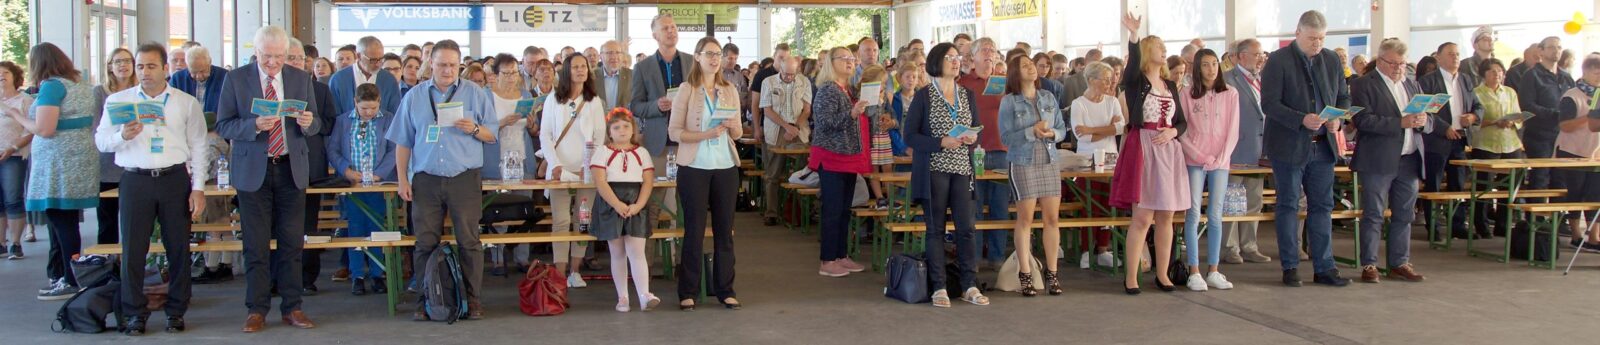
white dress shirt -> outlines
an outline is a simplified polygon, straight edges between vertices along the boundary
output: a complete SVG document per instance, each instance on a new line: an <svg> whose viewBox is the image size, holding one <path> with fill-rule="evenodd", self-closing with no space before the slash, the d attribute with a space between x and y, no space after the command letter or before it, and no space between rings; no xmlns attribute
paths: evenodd
<svg viewBox="0 0 1600 345"><path fill-rule="evenodd" d="M1466 107L1465 93L1471 90L1461 90L1459 83L1459 75L1451 73L1441 68L1438 72L1442 76L1445 83L1446 93L1451 95L1449 104L1450 118L1450 130L1461 130L1460 117L1466 113Z"/></svg>
<svg viewBox="0 0 1600 345"><path fill-rule="evenodd" d="M352 68L353 79L354 87L358 87L365 84L374 84L376 81L376 73L368 74L362 71L361 67L358 65Z"/></svg>
<svg viewBox="0 0 1600 345"><path fill-rule="evenodd" d="M1399 112L1405 117L1404 110L1409 101L1408 93L1403 82L1390 79L1387 75L1381 74L1382 78L1391 94L1397 107ZM1412 128L1403 128L1403 142L1401 155L1406 155L1415 153L1417 149L1416 144L1419 141L1413 137L1417 135Z"/></svg>
<svg viewBox="0 0 1600 345"><path fill-rule="evenodd" d="M108 96L105 102L137 102L147 100L162 100L164 104L164 121L145 125L138 135L130 140L123 140L122 125L112 125L109 106L103 113L96 131L96 145L101 152L115 153L115 164L121 167L143 169L158 169L186 163L190 172L192 190L203 190L209 169L209 162L205 150L207 130L202 105L192 96L163 84L163 92L156 95L146 95L141 87L133 87ZM151 146L152 138L162 137L162 152L153 154Z"/></svg>

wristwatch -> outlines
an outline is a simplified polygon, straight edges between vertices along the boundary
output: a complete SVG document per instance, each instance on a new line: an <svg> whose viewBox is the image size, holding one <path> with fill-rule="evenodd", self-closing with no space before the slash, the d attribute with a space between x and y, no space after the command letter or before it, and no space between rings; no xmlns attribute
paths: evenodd
<svg viewBox="0 0 1600 345"><path fill-rule="evenodd" d="M481 130L481 125L475 124L474 123L474 128L470 135L476 136Z"/></svg>

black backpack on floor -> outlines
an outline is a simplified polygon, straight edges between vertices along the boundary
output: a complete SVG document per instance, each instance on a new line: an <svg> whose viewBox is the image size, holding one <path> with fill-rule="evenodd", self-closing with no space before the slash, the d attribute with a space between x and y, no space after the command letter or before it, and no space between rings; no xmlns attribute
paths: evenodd
<svg viewBox="0 0 1600 345"><path fill-rule="evenodd" d="M1530 231L1523 228L1513 231L1510 235L1510 252L1511 258L1519 260L1529 260L1530 257L1539 261L1551 261L1554 255L1554 251L1550 243L1550 238L1551 234L1542 232L1535 236L1533 245L1534 249L1533 253L1529 254L1529 236Z"/></svg>
<svg viewBox="0 0 1600 345"><path fill-rule="evenodd" d="M448 244L440 244L429 257L422 269L420 286L421 290L419 304L429 320L446 322L452 324L462 318L467 311L468 305L466 290L461 268L457 260L454 248Z"/></svg>
<svg viewBox="0 0 1600 345"><path fill-rule="evenodd" d="M53 331L64 333L100 333L108 330L106 319L108 315L115 315L115 330L121 330L124 316L121 310L120 283L118 276L118 263L107 255L88 255L70 263L78 283L87 288L68 299L57 312L56 319L52 326Z"/></svg>

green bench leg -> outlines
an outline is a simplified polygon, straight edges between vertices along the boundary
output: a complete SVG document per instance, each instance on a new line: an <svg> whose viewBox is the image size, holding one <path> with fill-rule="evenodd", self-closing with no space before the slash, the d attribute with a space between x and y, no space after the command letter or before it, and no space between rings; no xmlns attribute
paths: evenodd
<svg viewBox="0 0 1600 345"><path fill-rule="evenodd" d="M387 289L386 297L387 301L387 310L392 317L397 314L397 307L399 303L400 295L403 291L404 277L402 270L402 258L400 257L398 248L390 246L382 249L385 255L384 261L386 262L385 268L386 276L385 282Z"/></svg>

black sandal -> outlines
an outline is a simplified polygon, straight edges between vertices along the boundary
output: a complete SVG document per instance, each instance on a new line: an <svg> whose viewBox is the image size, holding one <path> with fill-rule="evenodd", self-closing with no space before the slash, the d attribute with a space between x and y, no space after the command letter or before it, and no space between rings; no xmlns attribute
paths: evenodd
<svg viewBox="0 0 1600 345"><path fill-rule="evenodd" d="M1044 271L1043 276L1046 281L1046 290L1049 295L1060 295L1064 293L1059 278L1056 271Z"/></svg>
<svg viewBox="0 0 1600 345"><path fill-rule="evenodd" d="M684 299L680 301L679 307L681 311L694 311L696 307L695 302L691 299Z"/></svg>
<svg viewBox="0 0 1600 345"><path fill-rule="evenodd" d="M1033 297L1037 295L1037 290L1034 289L1032 274L1028 273L1018 272L1019 284L1021 288L1019 292L1026 297Z"/></svg>

